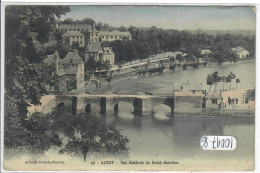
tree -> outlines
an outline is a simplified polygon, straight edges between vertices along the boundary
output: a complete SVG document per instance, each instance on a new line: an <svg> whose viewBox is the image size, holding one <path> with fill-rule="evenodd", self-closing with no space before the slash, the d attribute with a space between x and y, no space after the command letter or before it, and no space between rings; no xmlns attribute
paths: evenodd
<svg viewBox="0 0 260 173"><path fill-rule="evenodd" d="M206 84L209 85L210 85L209 92L210 92L211 85L215 84L215 90L216 92L217 83L221 81L221 77L218 75L218 71L213 72L215 73L209 74L208 73L207 80Z"/></svg>
<svg viewBox="0 0 260 173"><path fill-rule="evenodd" d="M235 79L236 77L236 75L231 72L226 78L226 82L229 82L230 83L229 90L231 89L231 85L232 79Z"/></svg>
<svg viewBox="0 0 260 173"><path fill-rule="evenodd" d="M217 83L221 81L221 77L218 75L218 71L215 71L215 72L211 74L213 81L215 85L215 90L216 92Z"/></svg>
<svg viewBox="0 0 260 173"><path fill-rule="evenodd" d="M237 89L237 84L240 83L240 79L236 79L236 87Z"/></svg>
<svg viewBox="0 0 260 173"><path fill-rule="evenodd" d="M7 134L15 138L16 134L9 134L11 133L15 133L20 130L25 134L24 138L22 137L16 140L5 140L5 147L14 146L21 146L25 145L29 148L34 148L35 144L33 140L29 140L34 133L33 129L28 129L26 124L27 112L28 114L27 108L30 104L37 105L41 104L40 98L47 93L45 88L45 84L53 84L51 77L53 75L52 70L46 71L46 66L41 62L45 57L38 54L34 44L33 43L34 39L42 43L47 42L50 38L51 33L53 33L56 18L59 18L71 9L66 6L13 6L7 6L5 10L6 14L5 23L5 67L5 115L12 117L5 119L5 129L9 129L9 125L16 129ZM12 100L12 104L8 104L8 100ZM13 113L15 117L11 116ZM36 37L32 36L36 34Z"/></svg>
<svg viewBox="0 0 260 173"><path fill-rule="evenodd" d="M82 24L87 24L92 26L95 22L92 18L85 18L80 21L78 22Z"/></svg>
<svg viewBox="0 0 260 173"><path fill-rule="evenodd" d="M65 19L63 22L62 20L62 24L73 24L74 23L73 19L69 18Z"/></svg>
<svg viewBox="0 0 260 173"><path fill-rule="evenodd" d="M66 153L76 156L83 157L84 161L86 161L86 157L89 152L105 153L116 154L127 154L129 149L127 145L129 141L125 136L121 135L119 130L116 129L116 123L107 124L99 118L95 116L90 116L92 115L87 116L84 114L73 114L69 109L65 107L64 109L56 109L51 113L50 117L54 120L52 124L53 129L60 134L63 134L67 140L67 141L64 145L59 151L60 155Z"/></svg>
<svg viewBox="0 0 260 173"><path fill-rule="evenodd" d="M223 83L223 93L225 89L226 77L226 76L222 76L221 79L221 80Z"/></svg>
<svg viewBox="0 0 260 173"><path fill-rule="evenodd" d="M209 85L209 93L211 89L211 87L214 83L214 79L213 79L212 75L208 74L207 77L206 81L207 79L206 84Z"/></svg>
<svg viewBox="0 0 260 173"><path fill-rule="evenodd" d="M179 62L182 62L183 58L184 57L180 54L178 54L177 53L176 58Z"/></svg>
<svg viewBox="0 0 260 173"><path fill-rule="evenodd" d="M119 29L121 31L127 31L127 28L121 25Z"/></svg>
<svg viewBox="0 0 260 173"><path fill-rule="evenodd" d="M78 50L79 48L79 42L73 42L71 46L71 50L76 50L74 49Z"/></svg>
<svg viewBox="0 0 260 173"><path fill-rule="evenodd" d="M10 96L14 97L17 104L23 104L24 106L23 110L26 110L28 105L27 103L36 104L40 104L40 99L46 92L40 81L43 76L38 74L41 74L38 67L44 57L39 57L33 43L32 33L37 33L36 39L41 42L48 41L50 33L53 31L52 25L54 25L55 21L55 17L61 18L59 17L69 11L69 7L63 6L6 6L6 31L5 35L6 39L5 53L6 51L5 60L5 67L6 71L5 75L5 86L6 94Z"/></svg>

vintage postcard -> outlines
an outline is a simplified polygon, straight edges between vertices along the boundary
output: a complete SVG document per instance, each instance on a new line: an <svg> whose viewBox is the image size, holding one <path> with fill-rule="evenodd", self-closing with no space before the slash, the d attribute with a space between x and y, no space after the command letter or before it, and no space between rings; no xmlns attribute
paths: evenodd
<svg viewBox="0 0 260 173"><path fill-rule="evenodd" d="M4 108L2 117L3 125L3 170L8 171L213 171L238 171L255 170L255 90L256 8L252 6L204 6L150 5L81 5L45 4L38 5L26 4L8 4L2 5L4 41L4 56L2 60L4 68Z"/></svg>

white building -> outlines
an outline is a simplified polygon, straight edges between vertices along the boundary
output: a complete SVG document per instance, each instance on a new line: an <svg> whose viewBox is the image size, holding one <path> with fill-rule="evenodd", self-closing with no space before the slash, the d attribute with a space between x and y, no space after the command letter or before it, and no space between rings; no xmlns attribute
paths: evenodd
<svg viewBox="0 0 260 173"><path fill-rule="evenodd" d="M247 58L245 57L249 56L249 52L245 49L239 46L238 46L234 48L231 48L232 52L236 53L238 57L238 58L242 59L243 58Z"/></svg>
<svg viewBox="0 0 260 173"><path fill-rule="evenodd" d="M212 54L212 51L208 49L203 49L200 51L201 55L207 55Z"/></svg>
<svg viewBox="0 0 260 173"><path fill-rule="evenodd" d="M112 31L99 31L99 36L102 41L102 42L107 41L112 42L110 41L121 40L125 39L132 40L132 37L129 31L124 31L114 30Z"/></svg>
<svg viewBox="0 0 260 173"><path fill-rule="evenodd" d="M113 52L111 47L103 47L103 55L101 57L101 61L104 61L102 62L107 61L108 61L110 65L113 65L115 62L115 56L114 52Z"/></svg>
<svg viewBox="0 0 260 173"><path fill-rule="evenodd" d="M63 43L66 43L69 44L71 47L73 43L78 43L79 45L79 47L84 47L85 45L85 38L83 34L78 31L68 31L63 34L62 35Z"/></svg>
<svg viewBox="0 0 260 173"><path fill-rule="evenodd" d="M85 51L85 62L86 62L90 59L94 59L96 61L100 61L102 62L109 61L109 65L113 65L115 62L115 56L114 52L113 52L111 47L103 47L101 46L101 42L89 42L87 45L87 49Z"/></svg>

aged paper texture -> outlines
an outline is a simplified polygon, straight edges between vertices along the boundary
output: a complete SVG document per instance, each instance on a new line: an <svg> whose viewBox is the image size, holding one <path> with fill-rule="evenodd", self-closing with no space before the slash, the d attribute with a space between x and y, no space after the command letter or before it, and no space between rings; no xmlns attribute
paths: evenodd
<svg viewBox="0 0 260 173"><path fill-rule="evenodd" d="M241 171L254 170L255 154L255 58L256 16L254 6L220 6L134 5L54 5L6 4L4 10L4 30L5 34L4 65L4 129L3 134L4 170L9 171L142 171Z"/></svg>

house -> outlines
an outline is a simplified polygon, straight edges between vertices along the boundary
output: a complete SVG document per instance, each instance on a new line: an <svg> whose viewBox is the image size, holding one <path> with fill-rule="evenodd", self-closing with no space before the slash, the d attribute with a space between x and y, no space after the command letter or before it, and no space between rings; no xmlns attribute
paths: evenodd
<svg viewBox="0 0 260 173"><path fill-rule="evenodd" d="M47 64L49 65L56 64L55 79L54 91L59 93L62 92L66 92L74 90L79 90L84 88L84 62L78 54L77 50L75 50L71 52L68 52L65 58L61 59L58 57L56 51L54 55L48 55L46 59L42 60Z"/></svg>
<svg viewBox="0 0 260 173"><path fill-rule="evenodd" d="M68 31L63 34L62 35L63 43L65 44L69 44L71 47L73 43L78 43L79 45L79 47L84 47L85 45L85 40L84 40L85 38L83 34L81 32L77 31Z"/></svg>
<svg viewBox="0 0 260 173"><path fill-rule="evenodd" d="M202 108L204 108L219 109L223 107L223 100L222 93L220 92L209 92L203 97Z"/></svg>
<svg viewBox="0 0 260 173"><path fill-rule="evenodd" d="M245 49L239 46L238 46L234 48L231 48L231 51L235 53L238 57L238 58L242 59L243 58L247 58L245 57L249 56L249 52Z"/></svg>
<svg viewBox="0 0 260 173"><path fill-rule="evenodd" d="M114 52L113 52L111 47L102 47L103 51L103 55L101 57L101 61L104 61L102 62L107 61L109 62L109 65L113 65L115 62L115 56Z"/></svg>
<svg viewBox="0 0 260 173"><path fill-rule="evenodd" d="M109 61L109 65L113 65L115 62L115 56L114 52L113 52L111 47L103 47L101 46L101 42L89 42L87 45L87 49L85 51L85 62L86 62L90 59L94 59L95 61L99 61L103 62L105 61Z"/></svg>
<svg viewBox="0 0 260 173"><path fill-rule="evenodd" d="M107 41L109 42L117 40L121 40L125 39L132 40L132 37L129 31L121 31L117 30L113 30L111 31L101 31L99 32L99 36L102 42Z"/></svg>
<svg viewBox="0 0 260 173"><path fill-rule="evenodd" d="M203 49L200 51L201 55L206 55L213 54L211 50L207 49Z"/></svg>
<svg viewBox="0 0 260 173"><path fill-rule="evenodd" d="M103 52L101 44L101 42L89 42L87 45L87 47L85 51L85 62L86 62L90 59L94 59L96 61L100 60L99 59L99 57Z"/></svg>
<svg viewBox="0 0 260 173"><path fill-rule="evenodd" d="M209 61L210 60L210 56L208 56L213 54L213 52L211 50L207 49L202 49L200 52L201 56L200 61Z"/></svg>

